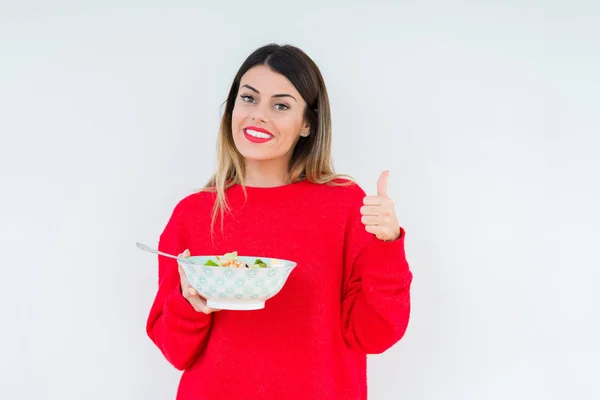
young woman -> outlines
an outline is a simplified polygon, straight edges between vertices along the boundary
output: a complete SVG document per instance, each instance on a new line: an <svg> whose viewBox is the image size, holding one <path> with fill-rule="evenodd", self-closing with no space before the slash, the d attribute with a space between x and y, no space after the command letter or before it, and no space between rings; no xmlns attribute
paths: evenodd
<svg viewBox="0 0 600 400"><path fill-rule="evenodd" d="M329 101L322 75L313 61L297 47L271 44L258 49L247 58L235 77L228 96L218 138L218 164L214 175L203 190L182 199L176 206L160 238L159 249L172 254L198 255L221 254L236 250L241 255L262 255L298 262L283 288L262 310L250 311L214 310L195 292L174 260L159 256L159 287L147 321L147 333L168 361L176 368L184 371L178 389L177 400L209 400L250 399L257 400L328 399L360 400L367 398L366 355L384 352L403 337L409 321L411 273L404 253L404 231L399 225L392 200L386 194L388 173L384 171L377 184L377 195L368 195L351 179L335 174L330 161L331 143L331 125Z"/></svg>

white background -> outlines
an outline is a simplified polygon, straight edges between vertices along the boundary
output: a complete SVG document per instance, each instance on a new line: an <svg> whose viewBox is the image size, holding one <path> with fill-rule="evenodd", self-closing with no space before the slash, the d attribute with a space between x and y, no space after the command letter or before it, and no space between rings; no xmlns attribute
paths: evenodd
<svg viewBox="0 0 600 400"><path fill-rule="evenodd" d="M265 2L137 1L73 2L0 2L1 262L0 399L173 399L179 376L145 335L145 322L157 285L156 257L135 249L136 240L155 245L175 202L206 182L213 169L215 141L222 104L237 68L253 49L270 42L294 44L304 49L323 70L333 105L335 169L355 176L368 192L374 192L380 171L391 169L389 189L407 233L407 250L414 274L412 322L404 339L386 354L370 358L369 383L372 400L587 399L600 398L600 389L591 380L599 378L599 282L600 126L600 7L596 1L371 1L369 6L339 1Z"/></svg>

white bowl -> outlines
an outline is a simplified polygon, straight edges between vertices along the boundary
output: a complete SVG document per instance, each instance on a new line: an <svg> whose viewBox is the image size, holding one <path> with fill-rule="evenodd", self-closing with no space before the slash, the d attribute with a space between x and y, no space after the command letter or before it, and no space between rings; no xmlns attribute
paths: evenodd
<svg viewBox="0 0 600 400"><path fill-rule="evenodd" d="M194 264L179 262L191 286L203 297L207 300L207 306L215 309L232 310L255 310L264 308L266 301L280 292L292 271L297 264L291 261L264 257L238 256L238 260L252 265L257 258L261 259L269 266L274 260L276 265L260 268L243 268L203 265L209 260L215 260L216 256L192 256L186 258Z"/></svg>

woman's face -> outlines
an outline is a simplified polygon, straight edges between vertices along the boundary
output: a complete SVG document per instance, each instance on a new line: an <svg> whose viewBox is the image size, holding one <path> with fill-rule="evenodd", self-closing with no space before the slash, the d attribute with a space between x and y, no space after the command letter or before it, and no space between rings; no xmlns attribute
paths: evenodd
<svg viewBox="0 0 600 400"><path fill-rule="evenodd" d="M308 132L308 127L303 118L306 104L296 89L286 77L273 71L268 66L258 65L247 71L242 77L237 97L235 101L232 116L232 131L234 142L238 150L246 160L262 161L279 159L288 163L295 145L303 132Z"/></svg>

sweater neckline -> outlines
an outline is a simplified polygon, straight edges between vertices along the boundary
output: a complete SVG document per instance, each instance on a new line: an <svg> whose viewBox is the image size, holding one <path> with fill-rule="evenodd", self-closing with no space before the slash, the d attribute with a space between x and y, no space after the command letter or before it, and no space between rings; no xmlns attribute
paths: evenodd
<svg viewBox="0 0 600 400"><path fill-rule="evenodd" d="M308 183L307 179L302 179L302 180L294 182L276 186L268 187L252 186L244 185L243 188L241 184L236 184L232 187L241 190L245 189L247 193L262 193L264 194L281 193L293 190Z"/></svg>

